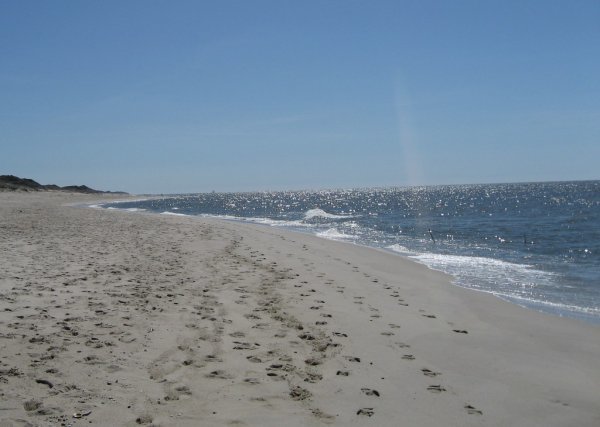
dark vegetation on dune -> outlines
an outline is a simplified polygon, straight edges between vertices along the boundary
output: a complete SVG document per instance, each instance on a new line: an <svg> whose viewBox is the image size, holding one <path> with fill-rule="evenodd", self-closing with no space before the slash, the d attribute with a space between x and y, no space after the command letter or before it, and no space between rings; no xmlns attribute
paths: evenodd
<svg viewBox="0 0 600 427"><path fill-rule="evenodd" d="M92 189L85 185L73 185L61 187L53 184L47 185L43 185L31 179L25 178L21 178L11 175L0 175L0 191L23 191L27 192L32 191L57 191L92 194L101 193L105 193L128 194L121 191L104 191Z"/></svg>

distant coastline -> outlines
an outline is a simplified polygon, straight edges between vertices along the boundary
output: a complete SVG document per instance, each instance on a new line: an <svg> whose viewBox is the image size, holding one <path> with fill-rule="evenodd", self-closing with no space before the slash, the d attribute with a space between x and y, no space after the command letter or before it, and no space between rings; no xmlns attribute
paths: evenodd
<svg viewBox="0 0 600 427"><path fill-rule="evenodd" d="M60 186L52 184L46 185L41 184L32 179L26 178L22 178L12 175L0 175L0 191L18 191L22 192L41 191L59 191L75 193L94 194L128 194L127 192L119 191L106 191L93 189L85 185L80 185Z"/></svg>

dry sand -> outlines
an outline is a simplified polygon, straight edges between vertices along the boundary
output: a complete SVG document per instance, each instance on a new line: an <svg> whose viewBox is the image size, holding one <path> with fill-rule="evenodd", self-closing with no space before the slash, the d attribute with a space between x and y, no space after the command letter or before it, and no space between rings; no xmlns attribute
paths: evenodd
<svg viewBox="0 0 600 427"><path fill-rule="evenodd" d="M447 276L384 252L266 227L202 219L77 208L64 205L91 197L56 193L0 194L0 426L95 425L232 426L600 426L600 327L529 311L487 295L451 286Z"/></svg>

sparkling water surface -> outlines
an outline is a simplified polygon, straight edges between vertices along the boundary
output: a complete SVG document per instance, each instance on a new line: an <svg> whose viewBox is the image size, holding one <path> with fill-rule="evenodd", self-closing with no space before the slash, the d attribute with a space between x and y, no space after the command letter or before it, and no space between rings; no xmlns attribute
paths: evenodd
<svg viewBox="0 0 600 427"><path fill-rule="evenodd" d="M169 214L211 216L240 221L247 221L312 233L325 238L347 241L392 251L454 276L456 285L488 292L533 309L600 323L600 181L468 185L344 190L241 193L208 193L167 196L145 200L103 204L102 207Z"/></svg>

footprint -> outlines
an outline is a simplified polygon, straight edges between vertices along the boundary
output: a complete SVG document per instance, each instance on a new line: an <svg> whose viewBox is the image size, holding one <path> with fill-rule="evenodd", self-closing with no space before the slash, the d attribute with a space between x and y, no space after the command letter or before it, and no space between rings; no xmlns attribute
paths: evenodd
<svg viewBox="0 0 600 427"><path fill-rule="evenodd" d="M336 373L336 375L341 376L349 376L351 372L347 371L338 370Z"/></svg>
<svg viewBox="0 0 600 427"><path fill-rule="evenodd" d="M304 381L310 383L315 383L322 380L323 378L324 377L320 374L307 372Z"/></svg>
<svg viewBox="0 0 600 427"><path fill-rule="evenodd" d="M225 371L223 370L215 370L206 375L207 378L229 379L233 378L232 376Z"/></svg>
<svg viewBox="0 0 600 427"><path fill-rule="evenodd" d="M148 424L152 423L153 419L154 418L150 415L148 414L145 414L141 415L135 420L137 424Z"/></svg>
<svg viewBox="0 0 600 427"><path fill-rule="evenodd" d="M370 417L375 414L373 408L362 408L358 410L356 414Z"/></svg>
<svg viewBox="0 0 600 427"><path fill-rule="evenodd" d="M432 371L431 370L426 368L422 368L421 370L424 375L430 377L435 377L442 374L440 372L436 372Z"/></svg>
<svg viewBox="0 0 600 427"><path fill-rule="evenodd" d="M361 388L361 391L368 396L374 396L379 397L380 395L380 394L377 390L366 388Z"/></svg>
<svg viewBox="0 0 600 427"><path fill-rule="evenodd" d="M288 372L294 371L296 369L294 365L290 364L271 364L270 366L266 368L267 371L280 370Z"/></svg>
<svg viewBox="0 0 600 427"><path fill-rule="evenodd" d="M381 332L381 335L386 336L391 336L396 335L393 332L389 331L388 331Z"/></svg>
<svg viewBox="0 0 600 427"><path fill-rule="evenodd" d="M256 349L257 343L252 344L247 342L243 342L233 341L233 345L234 343L236 345L232 348L235 350L251 350Z"/></svg>
<svg viewBox="0 0 600 427"><path fill-rule="evenodd" d="M560 404L560 405L565 406L570 406L569 404L558 399L554 399L550 401L553 403Z"/></svg>
<svg viewBox="0 0 600 427"><path fill-rule="evenodd" d="M299 338L304 340L309 341L315 340L315 337L313 335L306 333L299 335Z"/></svg>
<svg viewBox="0 0 600 427"><path fill-rule="evenodd" d="M253 314L245 314L244 317L248 319L260 320L261 318L260 316Z"/></svg>
<svg viewBox="0 0 600 427"><path fill-rule="evenodd" d="M312 414L316 417L325 420L326 422L335 418L333 415L330 415L317 408L313 409L312 410Z"/></svg>
<svg viewBox="0 0 600 427"><path fill-rule="evenodd" d="M415 357L413 355L409 354L406 354L402 356L402 359L407 360L415 360Z"/></svg>
<svg viewBox="0 0 600 427"><path fill-rule="evenodd" d="M482 411L477 409L471 405L467 404L463 407L467 410L468 414L481 415L482 415Z"/></svg>
<svg viewBox="0 0 600 427"><path fill-rule="evenodd" d="M312 396L312 395L309 391L298 386L296 386L291 389L289 394L292 399L295 400L304 400Z"/></svg>
<svg viewBox="0 0 600 427"><path fill-rule="evenodd" d="M453 332L463 334L468 334L468 331L466 330L453 329Z"/></svg>
<svg viewBox="0 0 600 427"><path fill-rule="evenodd" d="M99 357L95 355L91 355L84 357L83 361L87 364L93 365L94 364L101 364L103 363Z"/></svg>
<svg viewBox="0 0 600 427"><path fill-rule="evenodd" d="M349 336L345 333L337 332L333 332L333 335L340 337L346 337Z"/></svg>
<svg viewBox="0 0 600 427"><path fill-rule="evenodd" d="M174 401L179 400L181 395L185 395L189 396L193 394L192 393L188 386L179 386L169 392L163 399L165 401Z"/></svg>
<svg viewBox="0 0 600 427"><path fill-rule="evenodd" d="M444 391L446 391L446 389L440 385L432 385L428 386L427 390L430 391L434 393L440 393Z"/></svg>
<svg viewBox="0 0 600 427"><path fill-rule="evenodd" d="M348 356L343 357L348 361L353 362L360 363L361 361L360 357Z"/></svg>
<svg viewBox="0 0 600 427"><path fill-rule="evenodd" d="M430 314L424 314L421 316L425 317L430 318L436 318L436 315Z"/></svg>

